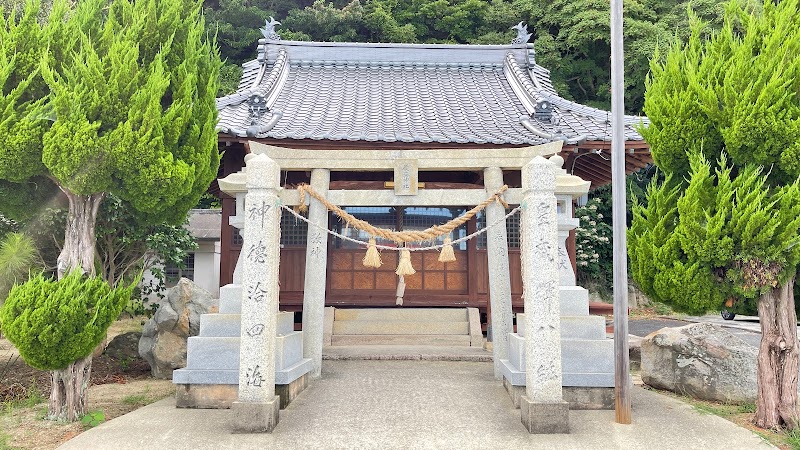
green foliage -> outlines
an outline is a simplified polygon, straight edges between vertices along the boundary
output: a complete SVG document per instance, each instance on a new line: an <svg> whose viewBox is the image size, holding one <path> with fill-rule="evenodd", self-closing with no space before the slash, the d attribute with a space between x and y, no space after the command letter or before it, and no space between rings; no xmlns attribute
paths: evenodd
<svg viewBox="0 0 800 450"><path fill-rule="evenodd" d="M105 415L101 410L97 410L88 413L81 417L81 424L86 428L91 428L99 425L105 421Z"/></svg>
<svg viewBox="0 0 800 450"><path fill-rule="evenodd" d="M52 202L59 194L57 186L45 177L37 176L18 183L0 179L0 210L3 216L17 223L23 223L31 221L38 212L37 208L32 208L32 205L45 205Z"/></svg>
<svg viewBox="0 0 800 450"><path fill-rule="evenodd" d="M754 164L769 168L770 180L776 183L792 182L800 173L800 80L800 24L797 0L786 0L776 4L766 0L760 13L749 14L744 4L734 1L727 5L721 29L708 37L709 25L691 14L691 34L688 43L673 42L663 59L657 54L651 63L651 74L648 78L644 109L652 124L641 132L651 145L652 154L659 167L667 173L685 174L688 170L687 151L700 151L713 161L725 150L735 167Z"/></svg>
<svg viewBox="0 0 800 450"><path fill-rule="evenodd" d="M37 0L28 1L21 16L11 15L0 24L0 179L21 183L37 175L49 176L63 188L80 195L112 191L130 204L138 215L153 222L167 220L178 224L187 210L194 205L216 175L219 162L217 147L215 98L220 61L212 40L205 36L200 2L192 0L149 0L133 2L126 0L88 0L78 3L71 12L65 0L56 0L47 21L36 20L41 8Z"/></svg>
<svg viewBox="0 0 800 450"><path fill-rule="evenodd" d="M42 267L42 262L34 242L29 236L19 233L9 233L0 240L0 306L2 305L9 292L14 285L21 283L28 279L30 273Z"/></svg>
<svg viewBox="0 0 800 450"><path fill-rule="evenodd" d="M800 430L796 429L786 431L786 441L792 450L800 450Z"/></svg>
<svg viewBox="0 0 800 450"><path fill-rule="evenodd" d="M130 204L136 213L153 221L168 220L178 223L189 208L194 205L216 175L219 161L215 128L217 79L221 64L211 42L203 36L203 20L198 18L201 4L192 0L149 0L131 3L127 0L115 0L101 22L96 19L106 0L88 0L78 5L73 19L81 30L78 36L79 47L60 73L49 64L42 65L42 73L52 92L49 102L56 119L43 138L42 162L61 185L76 194L85 195L98 192L112 192Z"/></svg>
<svg viewBox="0 0 800 450"><path fill-rule="evenodd" d="M795 277L799 260L800 195L798 191L800 127L800 80L800 59L800 28L798 0L787 0L776 4L767 0L759 10L737 1L727 3L720 31L714 32L698 17L690 13L691 33L688 43L673 42L663 59L657 54L652 62L644 108L652 124L642 131L660 168L666 172L667 179L661 186L651 185L647 193L648 204L633 207L634 220L628 235L632 274L645 293L678 309L694 313L723 308L725 300L735 300L733 311L755 311L755 297ZM708 161L719 159L713 168Z"/></svg>
<svg viewBox="0 0 800 450"><path fill-rule="evenodd" d="M660 185L653 183L648 190L648 206L635 205L633 209L633 223L628 233L628 249L632 275L646 294L655 300L669 304L677 310L695 314L722 309L725 301L730 298L742 303L752 303L758 295L783 283L795 275L800 256L798 229L800 225L800 184L796 182L779 188L771 188L759 166L747 165L735 176L725 157L721 158L715 171L700 153L694 153L689 157L691 169L688 183L685 187L669 178Z"/></svg>
<svg viewBox="0 0 800 450"><path fill-rule="evenodd" d="M27 364L41 370L56 370L64 368L73 362L90 354L103 339L108 328L131 297L133 286L112 288L100 277L86 277L74 270L59 281L46 278L40 274L13 288L0 312L0 322L7 337L16 347Z"/></svg>
<svg viewBox="0 0 800 450"><path fill-rule="evenodd" d="M204 193L195 207L197 209L221 209L221 203L219 198L210 193Z"/></svg>
<svg viewBox="0 0 800 450"><path fill-rule="evenodd" d="M144 394L138 394L134 395L129 395L123 398L122 401L124 404L139 407L147 405L149 402L148 396Z"/></svg>
<svg viewBox="0 0 800 450"><path fill-rule="evenodd" d="M240 82L243 70L241 66L237 64L225 63L220 70L219 81L220 85L217 94L220 97L235 92Z"/></svg>
<svg viewBox="0 0 800 450"><path fill-rule="evenodd" d="M197 248L197 243L183 224L173 225L166 223L150 224L132 213L132 207L117 196L109 194L101 205L96 224L97 273L114 287L130 282L144 271L151 271L153 278L135 289L130 304L126 306L125 311L132 314L150 314L149 298L154 295L162 298L165 285L163 272L160 268L161 263L179 266L184 262L189 252ZM46 267L52 267L63 243L63 233L67 212L63 209L46 208L40 211L36 218L24 223L25 227L32 233L43 254Z"/></svg>
<svg viewBox="0 0 800 450"><path fill-rule="evenodd" d="M167 264L177 264L184 261L189 251L196 249L197 245L189 232L183 225L160 224L150 224L137 219L128 203L113 195L109 195L101 206L96 226L97 240L97 249L103 278L114 287L135 277L143 270L148 270L158 261Z"/></svg>
<svg viewBox="0 0 800 450"><path fill-rule="evenodd" d="M42 49L50 48L54 70L59 70L56 58L72 47L64 40L68 34L65 19L67 11L66 2L58 0L54 5L48 20L43 25L38 19L40 12L40 1L28 0L22 9L12 9L9 15L0 18L0 178L14 182L22 182L45 171L41 156L42 137L49 123L42 118L41 108L48 90L41 76L39 66L43 56Z"/></svg>
<svg viewBox="0 0 800 450"><path fill-rule="evenodd" d="M613 281L613 259L612 230L610 224L605 221L606 217L604 213L604 198L596 197L589 200L586 205L575 210L575 216L580 219L580 224L576 230L576 260L578 275L582 283L590 283L609 288Z"/></svg>

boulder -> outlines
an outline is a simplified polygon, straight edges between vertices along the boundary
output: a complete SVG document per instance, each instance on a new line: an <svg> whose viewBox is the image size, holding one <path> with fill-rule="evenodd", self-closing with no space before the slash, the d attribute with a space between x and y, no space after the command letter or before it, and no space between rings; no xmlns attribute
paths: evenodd
<svg viewBox="0 0 800 450"><path fill-rule="evenodd" d="M129 361L139 358L138 345L142 335L142 332L126 332L113 338L105 348L104 353L116 360Z"/></svg>
<svg viewBox="0 0 800 450"><path fill-rule="evenodd" d="M701 399L729 402L746 402L755 400L757 391L756 378L757 349L717 325L706 323L698 323L681 327L661 329L645 337L641 344L641 375L643 382L656 388L668 390Z"/></svg>
<svg viewBox="0 0 800 450"><path fill-rule="evenodd" d="M173 369L186 367L187 340L189 336L195 336L199 334L200 318L201 314L218 312L219 302L211 294L187 279L181 278L177 285L167 290L166 299L158 309L152 318L145 323L138 346L139 353L150 365L154 378L171 379Z"/></svg>

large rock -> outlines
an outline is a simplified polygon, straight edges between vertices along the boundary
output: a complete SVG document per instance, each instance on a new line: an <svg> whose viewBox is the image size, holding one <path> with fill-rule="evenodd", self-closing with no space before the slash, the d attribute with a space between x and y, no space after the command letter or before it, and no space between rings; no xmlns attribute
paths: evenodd
<svg viewBox="0 0 800 450"><path fill-rule="evenodd" d="M138 344L140 341L142 333L138 332L126 332L113 338L106 347L104 353L110 356L111 358L122 361L130 361L138 358Z"/></svg>
<svg viewBox="0 0 800 450"><path fill-rule="evenodd" d="M218 299L214 299L210 293L196 285L190 280L182 278L177 285L167 291L166 300L158 309L152 318L144 325L138 347L139 353L150 365L154 378L171 379L173 370L186 367L187 340L189 336L195 336L199 334L200 318L201 314L218 312L219 305Z"/></svg>
<svg viewBox="0 0 800 450"><path fill-rule="evenodd" d="M699 323L675 328L664 328L652 333L643 339L641 346L641 376L644 383L654 387L688 395L701 399L738 402L754 401L757 393L756 376L757 349L717 325L705 323Z"/></svg>

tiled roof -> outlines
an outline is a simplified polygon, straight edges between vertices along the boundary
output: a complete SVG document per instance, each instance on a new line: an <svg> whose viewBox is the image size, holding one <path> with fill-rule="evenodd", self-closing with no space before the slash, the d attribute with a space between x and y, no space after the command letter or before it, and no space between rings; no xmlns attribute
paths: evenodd
<svg viewBox="0 0 800 450"><path fill-rule="evenodd" d="M609 112L577 104L557 96L549 77L549 72L532 61L532 51L526 46L376 44L270 41L261 39L259 47L259 59L246 63L238 92L217 100L219 111L219 128L222 133L259 138L439 143L540 144L551 141L610 140ZM625 130L626 140L642 140L634 128L642 119L628 115ZM262 114L254 113L247 99L254 95L265 98L267 107ZM542 101L553 105L551 117L533 114Z"/></svg>
<svg viewBox="0 0 800 450"><path fill-rule="evenodd" d="M191 209L188 215L188 222L185 226L194 238L202 240L206 239L215 240L219 240L222 218L221 209Z"/></svg>

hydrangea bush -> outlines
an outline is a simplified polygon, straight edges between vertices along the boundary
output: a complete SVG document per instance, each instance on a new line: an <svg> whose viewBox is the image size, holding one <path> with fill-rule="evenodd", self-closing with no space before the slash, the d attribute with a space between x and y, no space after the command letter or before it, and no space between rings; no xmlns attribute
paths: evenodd
<svg viewBox="0 0 800 450"><path fill-rule="evenodd" d="M613 270L612 257L612 227L605 221L607 208L604 203L605 199L601 197L596 197L589 200L586 205L575 210L575 216L580 219L580 224L576 230L576 253L577 275L581 283L588 284L607 289L611 288Z"/></svg>

